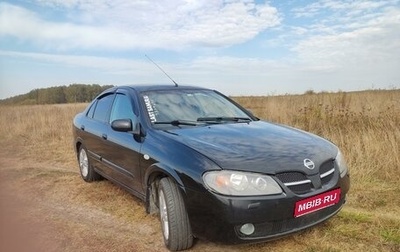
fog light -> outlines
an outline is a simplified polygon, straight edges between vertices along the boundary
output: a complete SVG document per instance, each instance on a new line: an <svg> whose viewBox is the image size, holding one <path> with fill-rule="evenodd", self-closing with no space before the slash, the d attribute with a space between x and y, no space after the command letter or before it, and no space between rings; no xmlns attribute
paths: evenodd
<svg viewBox="0 0 400 252"><path fill-rule="evenodd" d="M255 229L254 225L250 223L249 223L242 225L240 229L240 232L245 235L250 235L254 233Z"/></svg>

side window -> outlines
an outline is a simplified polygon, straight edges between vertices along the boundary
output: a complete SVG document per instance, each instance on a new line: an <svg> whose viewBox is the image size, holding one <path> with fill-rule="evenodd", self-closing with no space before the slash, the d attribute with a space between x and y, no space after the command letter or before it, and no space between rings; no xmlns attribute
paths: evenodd
<svg viewBox="0 0 400 252"><path fill-rule="evenodd" d="M93 119L103 122L107 122L107 119L108 113L113 101L113 97L115 97L111 94L101 98L97 101L97 105L94 112L93 117Z"/></svg>
<svg viewBox="0 0 400 252"><path fill-rule="evenodd" d="M93 118L94 112L95 109L98 101L96 100L91 106L88 112L87 111L87 115L89 118Z"/></svg>
<svg viewBox="0 0 400 252"><path fill-rule="evenodd" d="M132 105L131 101L130 101L129 97L123 94L117 94L112 108L110 118L110 122L111 122L118 119L130 119L134 121L135 116L133 112Z"/></svg>

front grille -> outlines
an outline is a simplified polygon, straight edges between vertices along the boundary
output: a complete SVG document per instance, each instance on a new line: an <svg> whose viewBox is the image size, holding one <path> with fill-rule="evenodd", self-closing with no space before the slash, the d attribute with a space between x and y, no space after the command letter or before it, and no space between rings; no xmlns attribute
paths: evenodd
<svg viewBox="0 0 400 252"><path fill-rule="evenodd" d="M282 173L276 174L276 177L278 177L282 183L288 183L300 181L307 180L307 178L305 174L298 172L286 172Z"/></svg>
<svg viewBox="0 0 400 252"><path fill-rule="evenodd" d="M334 160L330 160L326 162L321 165L319 170L320 174L323 174L327 172L333 168L334 168Z"/></svg>
<svg viewBox="0 0 400 252"><path fill-rule="evenodd" d="M237 227L237 232L243 239L250 238L267 238L268 236L275 235L292 231L297 231L304 228L311 226L320 222L326 219L339 210L344 201L342 199L338 204L303 216L296 218L292 218L278 221L261 223L255 224L255 232L247 237L239 232L240 226Z"/></svg>
<svg viewBox="0 0 400 252"><path fill-rule="evenodd" d="M276 174L276 177L286 186L296 194L304 194L309 192L313 189L313 185L311 180L304 174L300 172L284 172ZM319 172L322 185L326 185L331 181L334 176L335 167L334 164L334 160L330 160L320 165Z"/></svg>
<svg viewBox="0 0 400 252"><path fill-rule="evenodd" d="M298 185L288 186L292 191L298 194L304 194L310 192L312 190L312 186L311 182L309 183Z"/></svg>
<svg viewBox="0 0 400 252"><path fill-rule="evenodd" d="M325 177L321 178L321 182L323 186L324 185L330 182L334 175L333 171L332 173Z"/></svg>
<svg viewBox="0 0 400 252"><path fill-rule="evenodd" d="M287 186L294 192L301 194L309 192L312 188L310 179L309 181L304 173L297 172L286 172L282 173L276 174L276 177L283 183Z"/></svg>

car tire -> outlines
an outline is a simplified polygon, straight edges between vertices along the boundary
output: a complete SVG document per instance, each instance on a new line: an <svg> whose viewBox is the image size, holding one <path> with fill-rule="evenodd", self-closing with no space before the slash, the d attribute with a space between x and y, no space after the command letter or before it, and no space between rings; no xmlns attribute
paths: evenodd
<svg viewBox="0 0 400 252"><path fill-rule="evenodd" d="M87 153L87 149L82 145L79 149L78 156L79 170L80 168L80 174L84 181L89 182L96 181L101 179L101 176L95 171L91 165L91 163Z"/></svg>
<svg viewBox="0 0 400 252"><path fill-rule="evenodd" d="M164 241L167 248L172 251L184 250L190 248L193 243L193 237L185 205L182 196L176 183L170 178L167 177L160 180L158 190L158 198L160 219Z"/></svg>

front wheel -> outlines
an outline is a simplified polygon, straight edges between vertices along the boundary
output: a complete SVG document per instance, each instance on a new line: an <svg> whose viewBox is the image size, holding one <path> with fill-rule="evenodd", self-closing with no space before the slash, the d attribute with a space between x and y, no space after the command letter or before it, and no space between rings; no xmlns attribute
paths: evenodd
<svg viewBox="0 0 400 252"><path fill-rule="evenodd" d="M89 182L96 181L101 179L101 176L95 171L91 165L87 152L86 148L82 145L79 150L78 157L79 166L80 170L81 177L87 182Z"/></svg>
<svg viewBox="0 0 400 252"><path fill-rule="evenodd" d="M172 251L184 250L190 248L193 243L193 237L189 221L183 199L178 187L172 179L166 177L160 180L158 192L160 217L161 225L165 244L168 249Z"/></svg>

